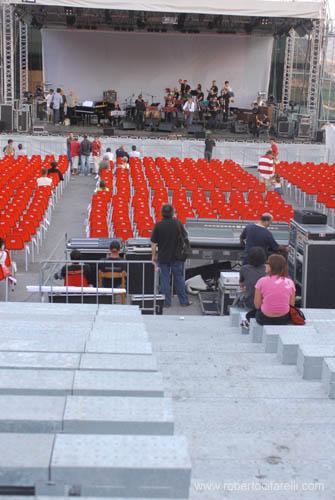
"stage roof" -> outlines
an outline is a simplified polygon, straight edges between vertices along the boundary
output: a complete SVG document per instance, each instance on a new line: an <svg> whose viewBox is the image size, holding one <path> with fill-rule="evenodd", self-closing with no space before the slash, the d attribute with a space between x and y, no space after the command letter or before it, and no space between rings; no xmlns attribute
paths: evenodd
<svg viewBox="0 0 335 500"><path fill-rule="evenodd" d="M10 3L18 5L30 5L76 7L80 8L103 9L157 12L192 13L231 16L272 17L280 17L316 19L322 17L322 10L323 0L232 0L132 0L35 0L22 0L20 3L16 0L9 0Z"/></svg>

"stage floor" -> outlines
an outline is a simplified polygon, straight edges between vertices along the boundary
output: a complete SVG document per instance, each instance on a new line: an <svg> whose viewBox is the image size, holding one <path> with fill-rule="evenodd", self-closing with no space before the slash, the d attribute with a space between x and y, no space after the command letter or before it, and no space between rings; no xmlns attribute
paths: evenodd
<svg viewBox="0 0 335 500"><path fill-rule="evenodd" d="M194 134L189 134L186 128L178 128L171 132L153 131L149 129L141 130L132 129L128 130L121 129L108 125L86 125L88 126L76 125L70 126L49 124L45 122L36 121L35 126L43 126L49 135L63 135L71 132L80 136L86 133L91 136L100 136L104 135L104 129L112 128L114 131L113 137L131 137L143 139L161 139L159 138L178 140L184 140L197 139ZM254 143L268 143L270 137L266 134L262 134L257 140L250 133L241 134L232 132L228 129L217 129L210 131L210 136L214 139L234 142L238 141ZM309 139L297 138L292 139L288 138L279 138L278 141L282 143L293 144L321 144Z"/></svg>

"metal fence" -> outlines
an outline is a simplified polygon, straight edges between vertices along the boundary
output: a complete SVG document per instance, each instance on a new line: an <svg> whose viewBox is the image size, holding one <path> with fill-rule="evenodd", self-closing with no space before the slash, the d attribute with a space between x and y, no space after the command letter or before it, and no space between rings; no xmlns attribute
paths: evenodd
<svg viewBox="0 0 335 500"><path fill-rule="evenodd" d="M78 261L62 260L41 261L39 284L35 291L39 293L41 301L60 302L68 303L72 302L83 303L89 302L98 304L105 303L134 303L136 295L136 304L140 305L141 309L155 313L160 297L158 293L158 271L153 261L131 260L118 260L105 259L101 260L82 260ZM81 283L75 286L69 284L69 278L73 277L75 271ZM125 293L120 291L122 279L120 273L124 274ZM108 277L103 275L108 272Z"/></svg>

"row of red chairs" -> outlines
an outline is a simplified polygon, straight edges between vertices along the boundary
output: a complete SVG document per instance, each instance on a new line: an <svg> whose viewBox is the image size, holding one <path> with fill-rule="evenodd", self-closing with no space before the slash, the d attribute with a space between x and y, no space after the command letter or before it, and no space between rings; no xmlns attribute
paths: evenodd
<svg viewBox="0 0 335 500"><path fill-rule="evenodd" d="M38 251L42 236L41 225L48 207L52 191L59 184L59 176L54 182L52 188L48 187L37 188L36 178L40 177L42 167L49 167L54 158L52 155L48 156L43 159L36 154L29 159L26 157L20 157L16 159L7 156L0 160L0 186L1 190L0 199L0 236L6 241L6 248L10 251L17 251L21 250L25 251L26 261L26 270L28 263L28 254L27 245L31 242L31 249L34 253L34 245ZM69 164L66 156L60 156L58 163L59 168L64 175Z"/></svg>
<svg viewBox="0 0 335 500"><path fill-rule="evenodd" d="M111 198L111 228L107 222L107 209L103 213L104 224L100 223L100 229L105 236L111 232L114 236L126 239L135 235L146 237L150 236L153 226L161 217L161 206L171 201L180 220L184 223L187 218L240 219L256 220L263 212L271 212L276 220L289 221L293 215L292 206L286 203L278 193L272 192L265 193L265 186L258 179L231 160L222 161L216 160L211 161L173 158L169 160L161 157L156 158L144 157L142 162L138 157L130 159L130 171L119 169L114 172L115 184L114 193ZM91 206L97 211L96 204Z"/></svg>

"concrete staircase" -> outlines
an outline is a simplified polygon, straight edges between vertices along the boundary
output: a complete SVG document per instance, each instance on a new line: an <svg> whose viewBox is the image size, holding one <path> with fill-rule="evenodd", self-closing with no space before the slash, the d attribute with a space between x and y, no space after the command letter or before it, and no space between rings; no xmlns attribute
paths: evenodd
<svg viewBox="0 0 335 500"><path fill-rule="evenodd" d="M302 500L335 499L335 481L332 473L335 463L333 448L335 444L335 404L325 393L321 380L303 380L295 365L283 365L276 352L265 352L265 343L252 341L252 335L243 335L239 326L231 326L229 317L212 318L196 317L163 317L159 319L159 329L155 327L157 319L147 316L145 321L163 378L167 396L171 397L174 405L175 429L187 436L192 462L192 476L190 500L223 500L251 500L258 499L275 500L291 498ZM292 335L288 328L286 336Z"/></svg>
<svg viewBox="0 0 335 500"><path fill-rule="evenodd" d="M23 303L0 303L1 326L0 339L0 450L0 492L25 494L33 492L40 498L59 498L68 496L122 498L188 498L191 469L186 440L183 436L174 434L174 421L171 398L165 397L162 376L157 370L157 365L139 309L131 306L109 306Z"/></svg>

